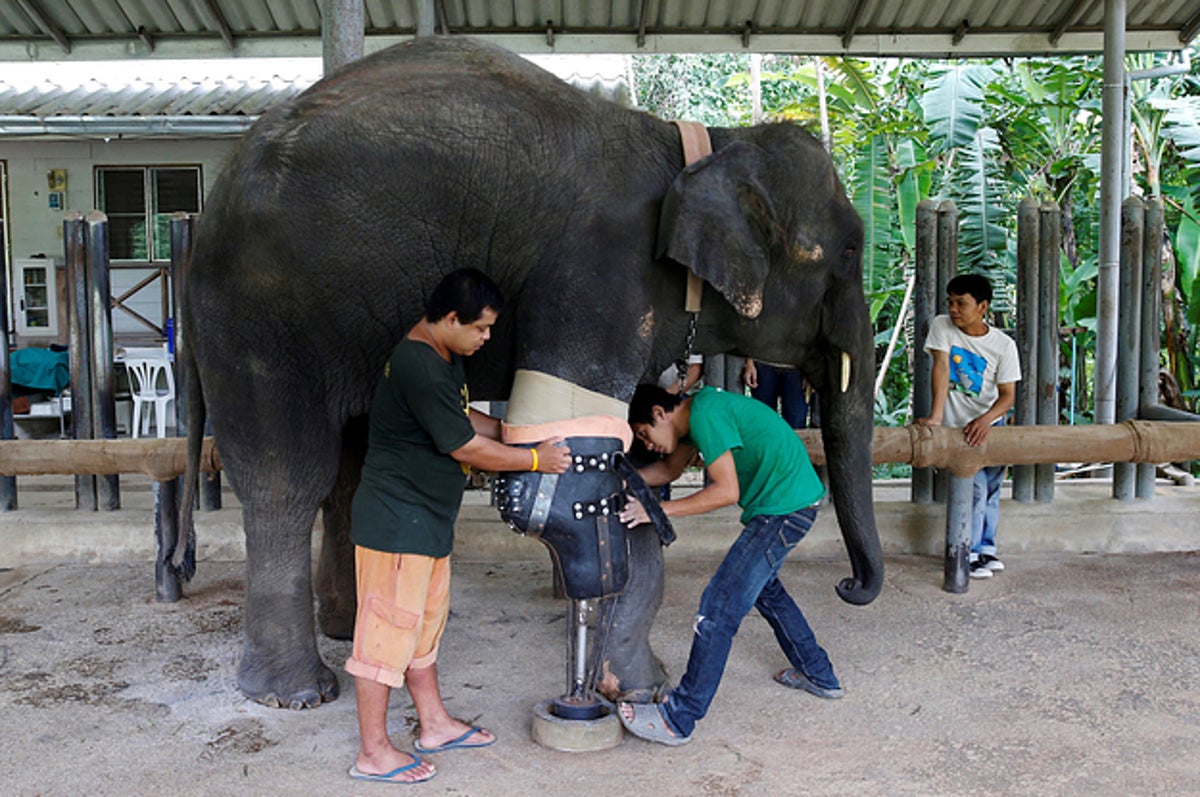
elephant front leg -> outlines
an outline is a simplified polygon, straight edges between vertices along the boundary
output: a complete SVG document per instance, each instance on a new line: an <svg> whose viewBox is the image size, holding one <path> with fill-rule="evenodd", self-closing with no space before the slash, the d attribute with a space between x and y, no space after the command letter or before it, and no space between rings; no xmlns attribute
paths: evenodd
<svg viewBox="0 0 1200 797"><path fill-rule="evenodd" d="M247 562L243 653L238 672L238 687L251 699L272 707L309 708L334 700L338 695L338 682L335 673L322 662L316 647L311 580L311 532L316 508L303 512L273 506L268 508L244 508Z"/></svg>
<svg viewBox="0 0 1200 797"><path fill-rule="evenodd" d="M663 595L663 565L662 544L652 526L644 525L629 530L627 534L629 549L629 577L625 588L616 599L612 625L597 683L597 690L608 699L647 702L658 696L666 687L668 674L650 647L649 634Z"/></svg>

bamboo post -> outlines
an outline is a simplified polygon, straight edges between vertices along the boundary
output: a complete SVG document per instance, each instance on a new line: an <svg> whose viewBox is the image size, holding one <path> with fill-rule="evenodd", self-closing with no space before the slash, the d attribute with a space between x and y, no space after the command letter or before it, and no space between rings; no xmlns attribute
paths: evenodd
<svg viewBox="0 0 1200 797"><path fill-rule="evenodd" d="M1044 427L1057 427L1059 422L1058 400L1059 336L1059 306L1058 302L1060 233L1061 212L1056 204L1049 202L1042 204L1039 214L1039 251L1038 282L1039 304L1037 343L1036 376L1038 394L1037 403L1037 423ZM1053 497L1055 464L1062 459L1041 461L1035 465L1035 500L1039 502L1051 502Z"/></svg>
<svg viewBox="0 0 1200 797"><path fill-rule="evenodd" d="M91 390L92 422L90 436L97 439L116 439L116 429L113 368L113 345L109 267L108 224L107 216L102 212L93 210L85 215L85 225L88 295L90 311L89 328L91 340ZM115 473L98 475L96 481L99 507L110 511L120 509L119 476Z"/></svg>
<svg viewBox="0 0 1200 797"><path fill-rule="evenodd" d="M1142 304L1138 380L1138 407L1147 407L1157 404L1161 314L1161 275L1164 211L1161 200L1152 198L1144 202L1145 213L1142 262ZM1156 463L1142 463L1137 466L1136 498L1149 499L1153 497L1155 488Z"/></svg>
<svg viewBox="0 0 1200 797"><path fill-rule="evenodd" d="M14 438L14 429L10 366L10 355L8 306L5 298L8 294L8 280L7 269L3 268L4 259L0 256L0 440L10 440ZM11 511L17 509L17 488L15 476L0 477L0 511ZM0 224L0 254L5 251L4 227Z"/></svg>
<svg viewBox="0 0 1200 797"><path fill-rule="evenodd" d="M1023 377L1018 384L1014 420L1017 426L1031 426L1037 423L1037 371L1039 300L1039 256L1040 228L1039 203L1030 196L1021 201L1018 212L1017 275L1018 302L1017 325L1017 341ZM1033 502L1035 466L1017 465L1012 467L1012 499L1024 503Z"/></svg>
<svg viewBox="0 0 1200 797"><path fill-rule="evenodd" d="M1118 307L1116 361L1116 421L1121 422L1137 417L1139 390L1138 380L1140 369L1140 343L1143 273L1142 263L1145 215L1141 198L1129 197L1121 204L1121 226ZM1118 500L1127 501L1135 498L1136 484L1136 466L1132 463L1113 463L1112 495Z"/></svg>
<svg viewBox="0 0 1200 797"><path fill-rule="evenodd" d="M69 361L72 401L72 437L78 441L91 438L93 416L90 317L88 310L88 298L89 294L86 243L86 229L82 212L70 211L64 215L64 230L65 272L67 278L68 294ZM92 473L76 473L75 478L75 509L96 511L97 507L96 479Z"/></svg>
<svg viewBox="0 0 1200 797"><path fill-rule="evenodd" d="M937 286L937 203L927 199L918 203L916 210L916 231L914 273L913 340L912 348L913 372L911 410L913 419L925 417L930 413L932 402L931 384L932 356L923 350L931 321L936 314ZM912 468L911 499L914 503L930 503L933 499L933 472L928 469Z"/></svg>

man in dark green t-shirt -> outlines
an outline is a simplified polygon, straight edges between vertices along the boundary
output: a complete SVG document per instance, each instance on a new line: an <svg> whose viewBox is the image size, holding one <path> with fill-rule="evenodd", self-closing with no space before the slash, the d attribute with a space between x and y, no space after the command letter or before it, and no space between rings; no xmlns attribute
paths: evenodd
<svg viewBox="0 0 1200 797"><path fill-rule="evenodd" d="M757 400L707 387L691 398L681 398L653 385L638 386L629 409L629 421L636 438L651 451L664 457L639 471L649 485L666 484L678 477L697 450L703 458L710 484L691 495L661 504L667 516L697 515L736 503L741 506L744 527L704 591L695 620L693 640L685 674L663 703L620 703L620 716L626 728L639 737L671 746L689 742L696 723L706 714L722 677L734 635L749 609L756 607L770 625L791 666L774 677L781 684L827 698L840 698L843 692L825 651L819 646L805 618L777 578L784 558L811 528L824 489L798 436L776 412ZM645 509L632 498L619 517L630 526L649 521Z"/></svg>
<svg viewBox="0 0 1200 797"><path fill-rule="evenodd" d="M414 783L434 777L434 765L394 747L388 737L386 715L391 688L408 687L420 724L417 752L485 747L495 741L494 734L451 717L443 704L437 679L436 654L449 609L449 558L453 542L453 527L462 498L467 466L490 471L531 470L561 474L570 466L570 451L561 438L550 438L533 449L506 446L499 442L499 422L470 409L462 358L476 353L488 339L503 302L499 288L478 269L463 269L447 275L431 293L424 316L399 343L385 367L371 410L368 452L352 507L352 539L355 545L358 608L352 653L345 666L355 680L361 744L350 777L361 780Z"/></svg>

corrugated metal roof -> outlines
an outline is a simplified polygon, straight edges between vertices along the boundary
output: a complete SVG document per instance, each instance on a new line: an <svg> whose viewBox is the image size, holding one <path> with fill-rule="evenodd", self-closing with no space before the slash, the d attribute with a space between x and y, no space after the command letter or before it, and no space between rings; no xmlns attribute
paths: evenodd
<svg viewBox="0 0 1200 797"><path fill-rule="evenodd" d="M173 62L191 73L177 69L167 74L161 61L155 77L145 78L126 68L105 68L114 73L102 78L63 68L50 75L6 76L0 69L0 138L13 137L199 136L212 137L239 135L270 107L301 93L319 77L320 61L299 65L295 74L252 77L219 76L220 65L232 62ZM533 60L576 86L624 104L631 104L627 56L529 56Z"/></svg>
<svg viewBox="0 0 1200 797"><path fill-rule="evenodd" d="M31 86L9 84L0 76L0 113L44 117L60 115L121 116L183 115L206 116L257 116L273 105L302 92L310 83L276 77L267 79L192 79L150 80L136 79L124 84L114 84L91 78L81 85L62 85L50 77Z"/></svg>
<svg viewBox="0 0 1200 797"><path fill-rule="evenodd" d="M368 49L376 49L415 34L417 5L429 1L440 32L488 37L521 52L586 52L737 51L956 56L1095 51L1101 50L1105 0L713 0L701 3L682 0L364 0ZM320 55L319 0L0 0L0 60L44 60L113 58ZM1200 29L1200 0L1128 0L1127 5L1127 42L1130 49L1174 50L1191 41Z"/></svg>

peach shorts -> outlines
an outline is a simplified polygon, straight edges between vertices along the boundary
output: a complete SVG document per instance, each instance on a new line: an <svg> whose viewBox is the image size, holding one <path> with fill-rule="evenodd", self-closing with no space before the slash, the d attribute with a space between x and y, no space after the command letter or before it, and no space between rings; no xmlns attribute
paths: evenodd
<svg viewBox="0 0 1200 797"><path fill-rule="evenodd" d="M405 684L405 673L409 668L422 669L434 665L440 639L448 617L450 568L450 557L436 558L413 554L395 554L355 546L357 596L358 600L352 652L344 667L351 675L399 688Z"/></svg>

